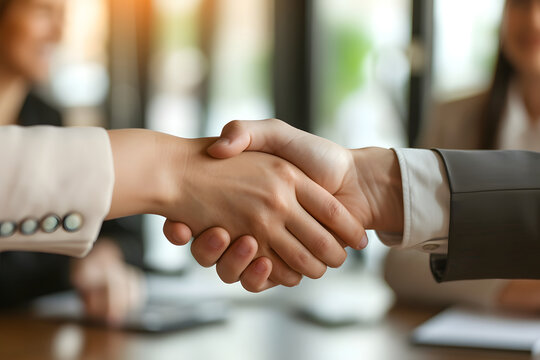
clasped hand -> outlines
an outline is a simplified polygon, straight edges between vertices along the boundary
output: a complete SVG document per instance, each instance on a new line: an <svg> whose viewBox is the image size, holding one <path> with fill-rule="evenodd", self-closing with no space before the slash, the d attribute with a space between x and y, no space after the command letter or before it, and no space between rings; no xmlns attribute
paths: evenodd
<svg viewBox="0 0 540 360"><path fill-rule="evenodd" d="M336 144L294 128L277 119L258 121L234 121L225 127L219 140L211 139L195 140L197 150L190 153L185 174L191 174L189 179L183 179L184 195L178 205L185 210L176 213L165 222L164 232L171 242L180 245L188 243L193 233L192 253L200 264L207 267L216 265L217 273L225 283L241 281L246 290L257 292L279 285L294 286L300 282L302 275L317 279L324 274L327 266L338 268L346 258L345 245L362 250L367 244L365 227L398 232L402 227L402 208L401 181L396 158L391 150L373 148L356 151L347 150Z"/></svg>

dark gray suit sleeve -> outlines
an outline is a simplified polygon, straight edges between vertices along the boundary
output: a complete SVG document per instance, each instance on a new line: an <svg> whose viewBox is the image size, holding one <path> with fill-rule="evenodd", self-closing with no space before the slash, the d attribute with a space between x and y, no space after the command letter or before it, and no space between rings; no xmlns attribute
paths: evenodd
<svg viewBox="0 0 540 360"><path fill-rule="evenodd" d="M520 151L475 151L437 150L443 160L447 171L451 195L448 255L431 255L431 269L437 281L498 278L513 279L540 279L540 153Z"/></svg>

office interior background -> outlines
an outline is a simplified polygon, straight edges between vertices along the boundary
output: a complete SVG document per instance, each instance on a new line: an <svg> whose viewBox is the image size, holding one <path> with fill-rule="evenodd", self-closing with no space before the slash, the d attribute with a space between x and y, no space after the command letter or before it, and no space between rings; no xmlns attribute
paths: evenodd
<svg viewBox="0 0 540 360"><path fill-rule="evenodd" d="M397 147L413 145L433 103L447 101L480 92L488 87L496 57L499 24L504 4L503 0L479 0L471 3L464 0L297 0L69 0L63 41L51 70L50 81L40 91L50 101L62 108L68 125L94 125L112 128L144 127L184 137L218 136L223 125L233 119L260 119L277 117L295 126L327 138L349 148L372 146ZM169 271L193 265L188 250L173 247L161 239L161 220L150 216L144 219L147 262L160 270ZM373 249L376 263L383 249Z"/></svg>
<svg viewBox="0 0 540 360"><path fill-rule="evenodd" d="M232 120L277 118L350 148L370 146L399 147L413 145L428 118L431 104L459 98L487 89L495 63L498 44L498 29L504 4L503 0L105 0L69 0L63 41L52 66L50 80L38 90L42 95L62 109L68 125L104 126L108 128L143 127L185 137L218 136L224 124ZM327 277L317 282L306 280L298 289L275 289L270 291L307 304L321 301L322 292L340 292L343 296L327 300L356 303L368 321L377 321L392 306L392 294L382 281L376 282L385 250L370 232L371 247L362 254L353 252L343 269L329 271ZM161 233L162 217L145 216L142 227L145 237L145 261L148 268L181 278L196 272L199 286L261 301L266 295L246 294L239 285L222 285L213 269L201 269L191 257L188 247L179 248L169 244Z"/></svg>

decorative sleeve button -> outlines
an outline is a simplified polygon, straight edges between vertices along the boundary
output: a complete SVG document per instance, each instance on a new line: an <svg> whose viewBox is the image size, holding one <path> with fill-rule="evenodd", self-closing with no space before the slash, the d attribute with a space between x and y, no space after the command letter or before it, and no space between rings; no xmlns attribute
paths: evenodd
<svg viewBox="0 0 540 360"><path fill-rule="evenodd" d="M17 227L16 223L12 222L0 222L0 237L7 237L12 236L15 232L17 228Z"/></svg>
<svg viewBox="0 0 540 360"><path fill-rule="evenodd" d="M60 226L62 222L60 218L56 215L52 214L44 217L41 222L41 230L45 233L52 233L56 231Z"/></svg>
<svg viewBox="0 0 540 360"><path fill-rule="evenodd" d="M30 218L27 219L22 221L20 225L20 233L24 235L32 235L36 233L39 227L39 223L36 219Z"/></svg>
<svg viewBox="0 0 540 360"><path fill-rule="evenodd" d="M83 224L83 218L81 214L77 213L72 213L65 216L63 222L63 228L68 232L74 232L78 231L82 228Z"/></svg>

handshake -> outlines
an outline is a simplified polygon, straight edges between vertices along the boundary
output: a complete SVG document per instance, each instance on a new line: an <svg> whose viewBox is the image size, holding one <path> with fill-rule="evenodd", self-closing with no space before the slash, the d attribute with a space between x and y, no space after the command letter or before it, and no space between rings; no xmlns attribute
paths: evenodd
<svg viewBox="0 0 540 360"><path fill-rule="evenodd" d="M136 213L152 213L166 216L164 233L173 244L184 245L195 235L191 250L196 260L204 267L215 266L220 277L226 284L240 281L246 290L259 292L277 285L296 286L303 277L320 278L328 267L339 267L346 259L345 246L360 250L367 246L366 228L398 233L403 231L403 201L401 175L397 157L392 150L377 148L349 150L329 141L294 128L279 120L272 119L259 121L233 121L225 127L219 139L182 139L152 132L155 150L147 153L148 170L142 175L132 173L122 151L114 151L115 144L134 140L136 136L123 137L122 132L110 131L117 182L133 184L131 190L146 188L140 195L140 205ZM122 198L122 192L129 191L130 186L115 186L110 217L129 215L118 206L115 197ZM121 181L126 176L130 176L129 181Z"/></svg>

